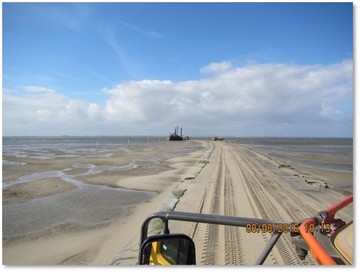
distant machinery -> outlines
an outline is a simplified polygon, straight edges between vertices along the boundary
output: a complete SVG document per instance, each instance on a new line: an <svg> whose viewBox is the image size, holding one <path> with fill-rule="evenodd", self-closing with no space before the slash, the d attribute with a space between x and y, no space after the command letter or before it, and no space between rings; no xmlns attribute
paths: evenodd
<svg viewBox="0 0 360 272"><path fill-rule="evenodd" d="M182 128L180 128L180 134L179 132L179 128L180 127L176 126L174 132L175 133L170 134L170 137L169 135L168 140L173 141L179 141L188 140L190 139L189 136L187 136L183 137Z"/></svg>

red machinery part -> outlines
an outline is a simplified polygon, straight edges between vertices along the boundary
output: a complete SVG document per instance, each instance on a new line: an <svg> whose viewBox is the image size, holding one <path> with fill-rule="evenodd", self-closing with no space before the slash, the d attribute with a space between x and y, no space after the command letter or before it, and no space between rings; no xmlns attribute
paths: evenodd
<svg viewBox="0 0 360 272"><path fill-rule="evenodd" d="M326 265L336 265L335 261L326 251L322 246L315 238L312 232L310 232L308 226L313 225L315 226L320 224L329 223L334 219L336 212L340 210L349 204L353 202L353 196L351 195L337 202L318 214L328 213L327 214L326 218L324 218L323 222L319 222L313 218L308 219L303 222L300 226L300 231L301 235L309 246L311 254L319 264Z"/></svg>

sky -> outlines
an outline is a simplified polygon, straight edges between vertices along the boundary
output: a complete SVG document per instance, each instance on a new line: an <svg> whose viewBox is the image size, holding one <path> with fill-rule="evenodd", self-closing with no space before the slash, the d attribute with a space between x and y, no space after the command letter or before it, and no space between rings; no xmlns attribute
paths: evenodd
<svg viewBox="0 0 360 272"><path fill-rule="evenodd" d="M182 126L185 134L190 136L213 136L264 137L268 136L289 137L353 137L353 92L353 3L124 3L9 3L2 3L2 106L3 136L110 135L168 135L176 125Z"/></svg>

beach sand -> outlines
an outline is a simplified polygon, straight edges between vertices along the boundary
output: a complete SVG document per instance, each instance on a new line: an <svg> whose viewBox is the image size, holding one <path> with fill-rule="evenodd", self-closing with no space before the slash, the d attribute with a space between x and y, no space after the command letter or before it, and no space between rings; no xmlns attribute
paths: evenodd
<svg viewBox="0 0 360 272"><path fill-rule="evenodd" d="M156 211L169 210L174 206L176 211L196 212L272 219L282 221L293 222L312 216L322 209L339 200L350 192L339 188L352 188L352 175L337 172L309 171L282 164L261 151L244 146L223 142L201 141L202 147L189 154L182 154L174 158L161 160L157 168L144 167L122 171L114 171L79 177L83 183L111 186L113 188L120 188L155 192L153 196L140 203L130 205L123 217L95 226L83 226L69 223L58 225L43 231L16 237L3 239L3 265L51 265L66 264L107 265L133 265L137 263L141 224L148 215ZM253 264L270 235L265 234L247 234L244 229L220 226L213 227L203 224L170 222L170 232L182 232L192 237L196 244L197 264ZM20 173L8 168L2 181L8 181L36 171L59 171L65 169L76 176L88 171L83 167L72 167L76 162L78 166L93 164L106 166L113 165L125 165L135 159L148 159L154 156L150 151L145 155L141 152L130 155L115 154L110 158L104 158L94 162L94 158L56 159L44 162L40 165L31 165L30 159ZM3 190L3 204L18 203L62 192L70 192L75 190L74 185L63 182L57 178L44 178L40 180L18 184ZM298 260L289 242L289 237L282 235L280 245L275 247L265 264L313 264L314 260L308 256L304 262ZM352 219L353 207L351 205L339 214L346 220ZM175 192L185 192L179 200Z"/></svg>

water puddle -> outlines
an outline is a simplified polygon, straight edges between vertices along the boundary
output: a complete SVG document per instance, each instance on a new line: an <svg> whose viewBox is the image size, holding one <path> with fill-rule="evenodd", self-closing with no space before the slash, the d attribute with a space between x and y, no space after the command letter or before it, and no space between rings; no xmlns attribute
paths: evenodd
<svg viewBox="0 0 360 272"><path fill-rule="evenodd" d="M32 200L25 203L7 205L3 205L3 238L15 237L38 232L44 231L54 226L69 223L84 226L93 226L104 223L110 222L123 216L127 213L129 206L143 202L153 197L157 194L153 192L138 191L122 189L116 189L103 186L89 185L85 188L71 191L55 195Z"/></svg>
<svg viewBox="0 0 360 272"><path fill-rule="evenodd" d="M80 181L77 177L95 175L110 171L135 169L140 166L155 164L160 162L156 159L149 159L143 160L139 159L131 162L130 164L122 166L97 166L93 164L74 163L71 168L64 169L61 171L50 171L28 174L17 179L3 183L3 190L15 185L30 182L42 179L58 177L64 181L75 185L78 189L45 197L35 199L22 203L3 205L3 238L15 237L46 230L56 225L68 223L84 226L91 226L110 222L125 215L129 206L143 202L154 197L157 193L144 191L114 188L103 185L89 184ZM84 172L72 175L67 172L75 169L84 169Z"/></svg>

